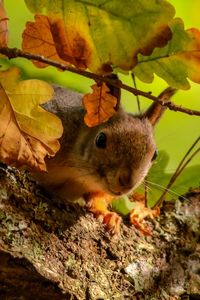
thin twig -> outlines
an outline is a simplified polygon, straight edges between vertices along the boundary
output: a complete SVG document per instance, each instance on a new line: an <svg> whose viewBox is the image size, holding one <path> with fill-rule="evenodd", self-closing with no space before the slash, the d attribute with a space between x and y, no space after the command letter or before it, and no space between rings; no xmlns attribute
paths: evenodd
<svg viewBox="0 0 200 300"><path fill-rule="evenodd" d="M140 112L141 114L141 108L139 96L140 95L136 95L137 105L139 114ZM135 76L133 73L134 72L131 72L132 80L133 80L134 88L138 89L137 88L137 86Z"/></svg>
<svg viewBox="0 0 200 300"><path fill-rule="evenodd" d="M159 207L161 207L164 200L165 195L167 194L168 190L174 183L178 177L182 172L188 164L200 150L200 147L187 159L188 156L194 148L198 143L200 141L200 137L198 137L186 153L180 162L176 170L170 179L169 183L167 185L165 190L159 199L154 206L153 209Z"/></svg>
<svg viewBox="0 0 200 300"><path fill-rule="evenodd" d="M0 48L0 53L5 55L10 59L20 57L26 58L30 60L34 60L37 61L53 66L62 70L71 71L69 72L75 73L94 80L104 82L109 84L118 88L121 88L128 91L137 96L142 96L160 104L160 105L168 107L170 110L177 111L191 115L198 116L200 116L200 111L190 109L180 106L174 104L170 101L166 102L161 101L159 98L154 96L150 93L144 92L135 88L129 86L124 84L121 81L117 82L113 81L105 76L98 75L84 70L78 69L77 69L66 64L62 64L58 62L48 59L40 55L32 54L21 50L16 48L11 48L4 47Z"/></svg>
<svg viewBox="0 0 200 300"><path fill-rule="evenodd" d="M177 173L176 178L180 175L185 168L192 159L195 155L196 156L197 153L200 152L200 146L188 159L179 170Z"/></svg>
<svg viewBox="0 0 200 300"><path fill-rule="evenodd" d="M184 162L188 156L194 148L198 143L200 140L200 135L194 142L188 150L180 162L174 174L173 175L174 177L176 173L177 174L181 168Z"/></svg>

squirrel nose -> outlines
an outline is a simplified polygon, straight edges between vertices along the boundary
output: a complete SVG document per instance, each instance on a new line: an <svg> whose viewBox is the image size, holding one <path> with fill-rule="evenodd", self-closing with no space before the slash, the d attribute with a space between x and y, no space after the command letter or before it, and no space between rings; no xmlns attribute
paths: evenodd
<svg viewBox="0 0 200 300"><path fill-rule="evenodd" d="M132 177L131 170L126 170L122 171L119 175L119 178L118 178L120 186L123 187L130 186Z"/></svg>

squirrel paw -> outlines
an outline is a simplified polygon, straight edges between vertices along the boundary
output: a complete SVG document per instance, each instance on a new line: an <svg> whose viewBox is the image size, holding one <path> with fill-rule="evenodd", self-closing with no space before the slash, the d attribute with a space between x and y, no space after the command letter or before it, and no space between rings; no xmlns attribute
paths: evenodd
<svg viewBox="0 0 200 300"><path fill-rule="evenodd" d="M106 212L108 213L99 215L98 219L101 219L103 224L105 224L105 226L109 233L113 235L118 235L120 234L120 230L121 218L117 213L113 212Z"/></svg>
<svg viewBox="0 0 200 300"><path fill-rule="evenodd" d="M90 210L98 221L105 225L106 230L112 235L118 235L120 234L120 230L121 218L117 213L109 211L108 210L104 212L100 211L94 211ZM88 209L88 206L87 207Z"/></svg>
<svg viewBox="0 0 200 300"><path fill-rule="evenodd" d="M109 231L111 235L116 235L120 233L120 228L121 218L117 213L109 211L108 208L109 203L112 201L113 197L109 195L104 193L96 192L97 193L92 193L85 196L85 198L87 202L86 206L87 210L88 210L93 213L95 217L103 223L108 231Z"/></svg>
<svg viewBox="0 0 200 300"><path fill-rule="evenodd" d="M160 212L159 209L155 209L155 210L148 208L144 206L144 203L140 202L138 202L136 207L130 212L130 221L135 227L139 229L139 231L143 233L143 235L152 235L151 229L146 225L144 223L144 219L148 217L152 219L153 219L158 216Z"/></svg>

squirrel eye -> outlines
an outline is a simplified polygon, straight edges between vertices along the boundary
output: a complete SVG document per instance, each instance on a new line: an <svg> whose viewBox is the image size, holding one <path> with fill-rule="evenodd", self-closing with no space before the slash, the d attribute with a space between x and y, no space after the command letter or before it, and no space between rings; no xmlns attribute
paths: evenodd
<svg viewBox="0 0 200 300"><path fill-rule="evenodd" d="M158 150L156 149L152 158L152 162L153 161L157 158L158 154Z"/></svg>
<svg viewBox="0 0 200 300"><path fill-rule="evenodd" d="M95 142L97 147L100 148L106 148L107 137L106 137L105 133L102 132L98 134L96 138L96 141Z"/></svg>

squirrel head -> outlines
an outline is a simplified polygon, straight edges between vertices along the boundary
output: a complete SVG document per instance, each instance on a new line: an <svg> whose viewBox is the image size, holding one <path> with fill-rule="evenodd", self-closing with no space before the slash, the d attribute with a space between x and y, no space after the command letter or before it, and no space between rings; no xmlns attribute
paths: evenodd
<svg viewBox="0 0 200 300"><path fill-rule="evenodd" d="M157 157L157 150L153 135L153 129L159 120L166 108L158 103L154 102L147 110L146 112L139 116L134 116L131 114L124 112L122 108L118 106L118 109L114 116L107 122L93 128L86 129L83 134L82 139L82 157L89 165L93 173L93 178L98 186L99 185L101 189L110 194L116 196L129 193L133 190L140 184L147 174L152 164L152 161ZM165 101L169 99L177 91L169 86L159 97L159 98Z"/></svg>
<svg viewBox="0 0 200 300"><path fill-rule="evenodd" d="M92 172L93 179L100 189L114 196L117 196L128 193L137 187L142 181L147 174L153 160L155 159L157 151L153 136L153 127L147 116L134 116L125 112L121 108L109 121L93 128L86 128L83 131L79 140L79 156L81 156L81 160L85 162Z"/></svg>

